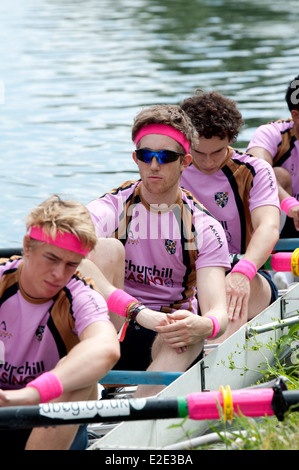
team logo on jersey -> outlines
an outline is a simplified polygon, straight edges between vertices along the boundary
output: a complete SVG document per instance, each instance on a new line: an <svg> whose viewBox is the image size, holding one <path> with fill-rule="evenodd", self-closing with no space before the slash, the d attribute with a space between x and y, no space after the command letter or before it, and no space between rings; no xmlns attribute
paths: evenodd
<svg viewBox="0 0 299 470"><path fill-rule="evenodd" d="M228 192L216 192L214 196L215 197L215 201L218 206L222 208L227 204L228 200Z"/></svg>
<svg viewBox="0 0 299 470"><path fill-rule="evenodd" d="M37 329L35 333L36 337L37 338L40 343L41 341L42 340L45 327L45 326L40 325Z"/></svg>
<svg viewBox="0 0 299 470"><path fill-rule="evenodd" d="M127 241L129 244L135 245L139 244L139 240L138 239L134 239L133 233L131 230L128 232L128 236Z"/></svg>
<svg viewBox="0 0 299 470"><path fill-rule="evenodd" d="M166 251L170 254L175 254L176 250L176 241L170 240L171 239L166 239L165 241L165 245Z"/></svg>
<svg viewBox="0 0 299 470"><path fill-rule="evenodd" d="M2 321L0 324L0 337L9 338L7 339L12 338L13 334L7 331L7 326L5 321Z"/></svg>

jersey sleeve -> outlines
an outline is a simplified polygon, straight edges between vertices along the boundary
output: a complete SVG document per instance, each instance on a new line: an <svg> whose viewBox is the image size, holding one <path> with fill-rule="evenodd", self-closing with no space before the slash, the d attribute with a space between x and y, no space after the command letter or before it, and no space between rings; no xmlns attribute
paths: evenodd
<svg viewBox="0 0 299 470"><path fill-rule="evenodd" d="M102 295L90 285L85 282L84 279L78 279L75 275L67 286L71 293L72 301L72 310L75 323L76 332L79 336L86 327L95 322L100 321L105 321L110 322L110 319L106 302Z"/></svg>
<svg viewBox="0 0 299 470"><path fill-rule="evenodd" d="M278 195L278 191L276 179L273 169L270 164L263 160L256 158L254 161L255 175L253 181L252 188L250 189L249 206L250 211L258 207L263 206L270 205L278 207L280 210L280 204Z"/></svg>
<svg viewBox="0 0 299 470"><path fill-rule="evenodd" d="M277 148L281 141L281 136L280 131L275 122L263 125L259 127L255 132L247 148L246 152L249 152L251 148L255 147L259 147L263 148L269 152L272 156L274 158L277 152Z"/></svg>
<svg viewBox="0 0 299 470"><path fill-rule="evenodd" d="M230 264L227 240L223 228L219 222L211 216L203 212L203 214L197 213L195 220L197 236L198 257L195 264L197 269L204 267L224 267L229 270L231 266Z"/></svg>

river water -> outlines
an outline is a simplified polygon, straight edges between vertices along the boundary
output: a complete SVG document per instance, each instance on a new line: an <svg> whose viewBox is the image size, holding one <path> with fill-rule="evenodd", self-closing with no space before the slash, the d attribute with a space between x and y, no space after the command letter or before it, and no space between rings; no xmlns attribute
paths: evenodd
<svg viewBox="0 0 299 470"><path fill-rule="evenodd" d="M215 89L236 101L246 123L235 146L244 150L256 126L269 120L290 117L284 99L285 87L299 72L298 1L257 0L86 0L0 0L0 50L1 54L0 77L0 133L1 165L0 248L20 246L25 229L24 218L32 207L54 193L86 203L124 181L138 176L131 154L134 147L131 141L131 127L134 117L143 107L161 103L179 103L198 88L206 90Z"/></svg>

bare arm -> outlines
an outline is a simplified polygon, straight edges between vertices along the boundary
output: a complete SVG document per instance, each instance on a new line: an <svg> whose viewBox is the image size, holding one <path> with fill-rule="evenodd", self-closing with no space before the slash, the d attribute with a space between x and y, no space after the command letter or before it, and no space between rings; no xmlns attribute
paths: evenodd
<svg viewBox="0 0 299 470"><path fill-rule="evenodd" d="M227 315L225 287L225 272L224 268L218 267L207 267L197 270L197 289L201 315L197 315L186 310L179 310L166 316L176 321L166 326L159 326L156 329L173 348L184 348L208 337L213 333L213 321L207 317L210 315L216 317L219 322L220 329L217 336L222 335L226 329L228 320Z"/></svg>
<svg viewBox="0 0 299 470"><path fill-rule="evenodd" d="M277 207L268 205L269 206L262 206L258 207L251 212L251 218L254 231L253 235L245 253L245 258L251 260L256 265L258 269L265 263L279 238L279 218L280 212Z"/></svg>
<svg viewBox="0 0 299 470"><path fill-rule="evenodd" d="M283 177L281 180L280 172L281 168L277 166L274 170L276 177L279 199L281 201L291 195L291 189L289 192L286 190L285 183L283 183ZM270 152L265 149L261 147L253 147L248 150L248 152L256 157L266 161L273 167L273 158ZM293 217L292 212L289 217ZM289 177L290 183L287 184L291 184L291 180ZM286 172L287 170L281 169Z"/></svg>
<svg viewBox="0 0 299 470"><path fill-rule="evenodd" d="M261 159L267 161L272 167L273 165L273 158L270 152L267 150L261 147L253 147L249 149L248 152L249 153L254 156Z"/></svg>
<svg viewBox="0 0 299 470"><path fill-rule="evenodd" d="M254 263L258 270L265 262L272 251L274 246L279 238L279 209L274 206L262 206L253 210L251 215L254 232L251 240L244 255L244 258ZM248 314L248 304L250 293L250 280L243 274L235 272L226 275L226 284L228 307L228 314L230 319L235 319Z"/></svg>
<svg viewBox="0 0 299 470"><path fill-rule="evenodd" d="M108 372L115 364L120 356L119 342L115 330L111 324L105 321L100 321L93 323L84 329L80 338L80 343L75 346L62 361L59 361L53 371L60 379L66 392L83 388L96 382Z"/></svg>

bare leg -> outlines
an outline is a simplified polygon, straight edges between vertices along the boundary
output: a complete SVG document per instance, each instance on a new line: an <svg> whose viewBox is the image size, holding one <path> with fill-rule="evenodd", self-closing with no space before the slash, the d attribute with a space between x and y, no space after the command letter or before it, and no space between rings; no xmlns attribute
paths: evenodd
<svg viewBox="0 0 299 470"><path fill-rule="evenodd" d="M181 353L177 353L173 348L169 347L159 334L157 335L152 348L152 354L153 360L147 370L150 371L181 372L185 372L189 366L198 356L203 348L203 340L194 345L188 346L185 352ZM165 388L165 385L139 385L133 397L147 397L155 395Z"/></svg>

